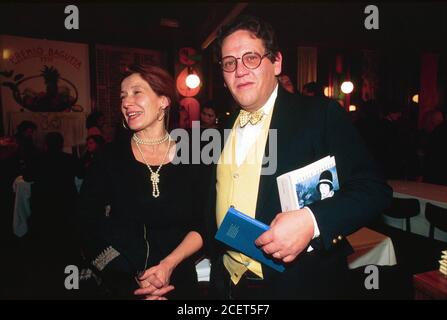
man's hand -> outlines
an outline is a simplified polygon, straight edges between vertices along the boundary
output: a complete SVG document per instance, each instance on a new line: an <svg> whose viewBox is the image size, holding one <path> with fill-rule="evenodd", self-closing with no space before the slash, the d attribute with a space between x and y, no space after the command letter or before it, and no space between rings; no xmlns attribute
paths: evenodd
<svg viewBox="0 0 447 320"><path fill-rule="evenodd" d="M271 228L258 237L255 243L258 246L267 254L286 263L292 262L308 245L314 235L314 223L311 214L308 210L303 208L299 210L283 213L279 213L271 223Z"/></svg>

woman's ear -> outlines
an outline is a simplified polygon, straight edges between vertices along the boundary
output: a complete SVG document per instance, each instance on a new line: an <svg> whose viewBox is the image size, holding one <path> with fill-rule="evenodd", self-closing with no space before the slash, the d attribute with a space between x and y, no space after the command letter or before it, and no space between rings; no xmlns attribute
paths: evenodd
<svg viewBox="0 0 447 320"><path fill-rule="evenodd" d="M171 104L171 100L167 97L166 96L162 96L161 99L161 105L162 109L165 109Z"/></svg>

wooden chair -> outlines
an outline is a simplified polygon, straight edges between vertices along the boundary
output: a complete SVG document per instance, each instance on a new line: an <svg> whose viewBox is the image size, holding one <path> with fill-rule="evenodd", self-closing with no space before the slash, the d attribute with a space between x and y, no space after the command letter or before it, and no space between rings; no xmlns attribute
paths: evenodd
<svg viewBox="0 0 447 320"><path fill-rule="evenodd" d="M430 203L427 203L426 206L425 213L426 219L430 222L430 226L429 237L434 240L434 231L435 227L445 232L447 232L447 209L434 205Z"/></svg>

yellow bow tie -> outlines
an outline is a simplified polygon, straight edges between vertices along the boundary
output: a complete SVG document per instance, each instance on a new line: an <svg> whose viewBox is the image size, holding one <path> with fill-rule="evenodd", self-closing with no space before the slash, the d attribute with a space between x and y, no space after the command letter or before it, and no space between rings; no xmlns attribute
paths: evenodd
<svg viewBox="0 0 447 320"><path fill-rule="evenodd" d="M249 112L244 110L240 110L239 119L239 123L241 128L245 127L248 122L249 122L253 125L256 125L262 118L264 114L262 110L258 110L254 112Z"/></svg>

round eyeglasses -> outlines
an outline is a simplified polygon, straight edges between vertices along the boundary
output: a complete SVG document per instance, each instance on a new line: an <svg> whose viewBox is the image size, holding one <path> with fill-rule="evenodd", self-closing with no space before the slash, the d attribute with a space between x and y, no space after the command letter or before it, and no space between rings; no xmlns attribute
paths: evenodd
<svg viewBox="0 0 447 320"><path fill-rule="evenodd" d="M270 54L268 53L267 53L261 56L261 55L255 52L248 52L244 54L243 54L241 58L237 58L233 56L227 56L223 57L221 61L218 63L220 63L223 70L223 71L228 72L233 72L236 70L238 62L239 61L236 60L241 59L244 66L249 69L255 69L259 67L261 63L263 58Z"/></svg>

